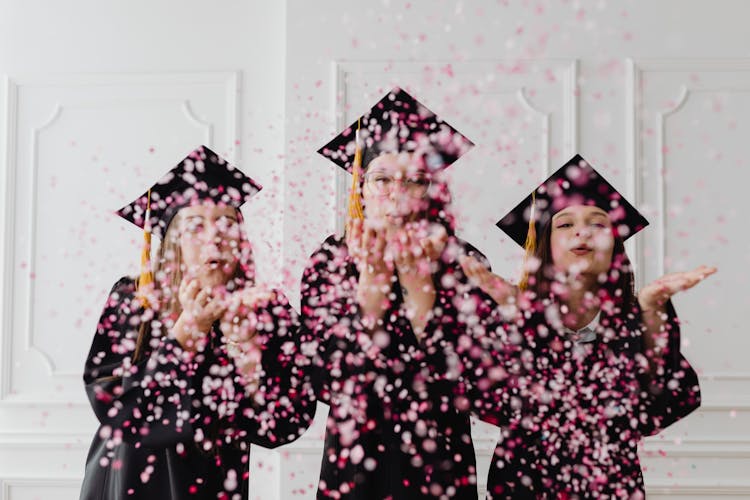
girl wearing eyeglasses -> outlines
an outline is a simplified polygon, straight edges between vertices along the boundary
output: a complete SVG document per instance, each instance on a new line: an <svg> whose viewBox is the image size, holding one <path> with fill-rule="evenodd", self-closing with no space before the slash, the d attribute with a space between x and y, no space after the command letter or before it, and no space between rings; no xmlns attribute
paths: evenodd
<svg viewBox="0 0 750 500"><path fill-rule="evenodd" d="M477 499L475 458L467 409L457 402L457 366L455 347L468 328L476 306L457 260L460 255L474 254L483 259L471 246L454 236L454 223L447 206L451 197L440 172L469 148L472 144L406 93L395 88L366 114L319 152L355 175L346 238L331 236L313 254L303 276L301 316L314 388L320 400L330 405L318 493L318 498L374 499L436 498Z"/></svg>

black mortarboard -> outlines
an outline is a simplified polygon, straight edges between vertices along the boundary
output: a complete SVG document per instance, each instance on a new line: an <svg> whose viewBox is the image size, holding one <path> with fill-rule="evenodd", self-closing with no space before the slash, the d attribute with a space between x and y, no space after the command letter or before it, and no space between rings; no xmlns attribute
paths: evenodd
<svg viewBox="0 0 750 500"><path fill-rule="evenodd" d="M471 141L428 109L405 91L396 87L375 104L371 109L317 152L329 159L346 171L353 174L352 185L349 196L348 213L350 218L362 219L364 215L359 190L360 175L373 159L382 153L422 152L421 157L430 171L437 171L448 167L473 146Z"/></svg>
<svg viewBox="0 0 750 500"><path fill-rule="evenodd" d="M470 140L444 121L405 91L397 87L393 89L381 99L368 111L317 152L352 174L357 146L356 140L356 131L360 128L360 146L362 150L362 168L366 168L370 161L382 153L425 151L425 162L432 171L448 167L474 145Z"/></svg>
<svg viewBox="0 0 750 500"><path fill-rule="evenodd" d="M187 155L180 163L169 171L146 192L134 201L118 210L117 214L141 228L145 228L147 207L150 194L150 214L149 219L151 231L158 236L163 237L170 222L179 209L196 201L210 199L218 203L224 203L238 208L261 189L261 186L207 147L202 145Z"/></svg>
<svg viewBox="0 0 750 500"><path fill-rule="evenodd" d="M238 208L261 189L261 186L207 147L200 146L187 155L180 163L169 171L146 192L134 201L115 212L130 222L143 229L144 239L141 254L141 270L138 282L138 295L145 308L153 305L152 288L154 277L150 262L151 242L152 233L163 238L170 223L179 209L201 200L210 200Z"/></svg>
<svg viewBox="0 0 750 500"><path fill-rule="evenodd" d="M496 225L507 234L518 244L523 247L527 246L527 238L529 234L531 213L534 213L535 224L542 228L558 212L567 206L577 204L597 206L608 213L617 232L624 241L648 225L648 221L600 174L580 155L576 155L548 178L531 194L503 217Z"/></svg>

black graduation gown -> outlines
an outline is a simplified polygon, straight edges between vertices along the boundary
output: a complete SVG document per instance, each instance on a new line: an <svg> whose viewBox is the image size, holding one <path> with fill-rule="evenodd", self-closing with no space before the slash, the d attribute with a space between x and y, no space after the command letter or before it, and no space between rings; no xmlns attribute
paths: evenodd
<svg viewBox="0 0 750 500"><path fill-rule="evenodd" d="M282 297L259 313L259 333L262 345L260 386L253 394L247 394L228 355L220 344L218 324L213 327L209 344L204 352L192 356L183 352L178 342L166 335L159 335L159 322L153 322L152 339L146 353L136 365L131 363L135 342L144 312L135 295L134 281L126 276L114 285L101 317L85 367L84 380L87 394L94 411L101 424L89 451L80 500L156 499L167 500L231 498L247 499L249 443L275 447L297 439L311 423L316 409L312 391L304 389L301 373L295 365L297 323L295 313Z"/></svg>
<svg viewBox="0 0 750 500"><path fill-rule="evenodd" d="M602 311L596 341L577 345L569 341L559 327L559 321L549 319L552 307L545 308L538 304L538 310L519 325L498 325L494 331L502 341L499 359L505 371L501 384L494 386L493 403L498 410L493 416L486 406L480 415L505 425L491 463L488 480L488 498L645 498L645 491L636 445L643 437L655 434L700 406L700 391L696 373L680 352L679 322L670 300L667 305L668 346L656 374L649 377L643 349L641 313L637 305L630 314L610 315Z"/></svg>
<svg viewBox="0 0 750 500"><path fill-rule="evenodd" d="M343 241L332 236L313 254L302 279L301 330L305 339L313 385L319 400L330 405L318 494L318 498L373 499L453 498L458 499L477 499L476 468L468 407L458 408L456 402L464 390L457 387L459 366L456 345L466 334L474 312L460 310L462 304L475 302L457 261L457 255L465 253L484 257L466 243L452 237L444 252L438 270L434 275L436 298L434 317L428 322L421 342L417 339L408 320L403 316L401 288L396 281L392 287L389 307L385 313L383 330L371 335L362 330L356 294L358 273Z"/></svg>

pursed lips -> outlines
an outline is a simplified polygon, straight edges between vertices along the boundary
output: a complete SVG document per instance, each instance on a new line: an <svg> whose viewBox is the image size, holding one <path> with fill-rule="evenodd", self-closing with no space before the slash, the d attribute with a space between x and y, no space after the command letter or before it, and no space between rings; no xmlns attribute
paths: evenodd
<svg viewBox="0 0 750 500"><path fill-rule="evenodd" d="M586 245L579 245L579 246L572 248L570 251L579 256L586 255L592 252L594 250L592 249Z"/></svg>

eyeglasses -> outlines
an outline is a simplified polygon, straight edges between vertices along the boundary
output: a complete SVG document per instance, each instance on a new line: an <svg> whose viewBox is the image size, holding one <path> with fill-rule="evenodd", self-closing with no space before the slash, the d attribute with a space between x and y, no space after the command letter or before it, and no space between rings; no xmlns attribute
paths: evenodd
<svg viewBox="0 0 750 500"><path fill-rule="evenodd" d="M389 195L396 189L396 185L400 183L405 193L409 196L415 198L424 198L428 193L431 181L427 176L416 176L398 179L382 173L377 172L370 174L364 174L364 183L377 195Z"/></svg>

